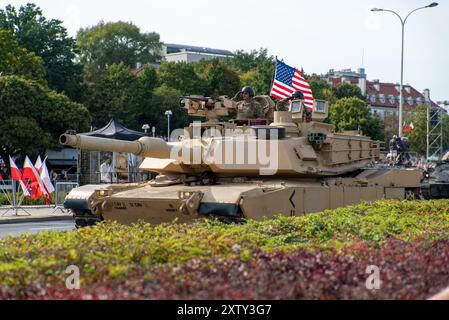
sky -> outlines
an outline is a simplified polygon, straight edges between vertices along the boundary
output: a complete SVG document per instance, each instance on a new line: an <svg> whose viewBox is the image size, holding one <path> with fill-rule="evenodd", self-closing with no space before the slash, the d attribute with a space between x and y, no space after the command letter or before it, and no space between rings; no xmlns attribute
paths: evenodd
<svg viewBox="0 0 449 320"><path fill-rule="evenodd" d="M269 54L277 57L293 67L302 68L308 74L322 74L331 69L337 70L365 68L368 80L378 79L382 82L400 83L401 33L401 22L393 13L369 11L375 7L393 10L404 18L411 10L430 4L432 0L286 0L228 0L224 1L200 0L66 0L34 0L48 19L54 18L62 20L70 35L74 37L79 29L97 24L100 20L133 22L144 32L158 32L163 42L193 45L221 49L250 51L254 49L267 48ZM435 101L449 100L449 0L439 0L439 6L416 11L407 20L405 26L404 70L404 84L410 84L421 92L426 88L430 89L431 99ZM13 0L0 0L0 9L10 4L18 7L31 1Z"/></svg>

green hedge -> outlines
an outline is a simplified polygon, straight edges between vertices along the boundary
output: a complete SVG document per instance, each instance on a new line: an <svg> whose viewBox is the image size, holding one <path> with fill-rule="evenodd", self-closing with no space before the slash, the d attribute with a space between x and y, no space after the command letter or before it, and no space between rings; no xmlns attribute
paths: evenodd
<svg viewBox="0 0 449 320"><path fill-rule="evenodd" d="M373 203L366 203L299 217L279 217L261 222L249 221L240 225L231 225L209 220L201 221L190 224L168 224L153 226L142 222L131 226L126 226L111 222L67 232L52 232L46 231L36 235L27 233L17 237L8 237L0 240L0 284L16 289L25 288L32 283L42 286L47 283L56 283L63 286L66 276L64 272L67 266L73 265L81 266L83 275L82 280L83 285L109 281L118 278L129 279L137 272L141 273L150 268L169 266L176 268L194 260L206 264L211 260L236 259L247 261L254 259L254 252L262 250L267 253L286 252L302 249L312 252L341 252L362 242L365 248L379 249L387 242L395 239L406 242L415 241L446 241L449 237L449 200L419 201L401 201L384 200Z"/></svg>
<svg viewBox="0 0 449 320"><path fill-rule="evenodd" d="M25 197L22 203L22 205L45 205L45 199L43 196L37 200L31 199L29 199ZM7 198L6 194L2 193L0 193L0 205L10 205L10 203ZM22 195L22 193L18 193L18 199L20 199ZM53 205L54 203L54 201L53 196L50 201Z"/></svg>

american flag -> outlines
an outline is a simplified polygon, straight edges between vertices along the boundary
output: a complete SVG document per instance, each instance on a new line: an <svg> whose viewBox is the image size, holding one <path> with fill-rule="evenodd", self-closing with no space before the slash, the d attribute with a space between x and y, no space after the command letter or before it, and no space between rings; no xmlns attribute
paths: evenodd
<svg viewBox="0 0 449 320"><path fill-rule="evenodd" d="M307 81L305 80L300 71L276 59L276 65L275 78L272 87L270 95L275 98L281 100L290 97L293 92L297 90L301 91L304 95L304 104L309 108L313 108L314 98L312 94L312 91Z"/></svg>

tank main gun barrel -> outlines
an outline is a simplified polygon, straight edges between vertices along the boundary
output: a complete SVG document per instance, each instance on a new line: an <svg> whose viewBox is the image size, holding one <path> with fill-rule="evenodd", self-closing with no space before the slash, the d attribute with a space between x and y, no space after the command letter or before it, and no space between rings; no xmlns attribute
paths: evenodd
<svg viewBox="0 0 449 320"><path fill-rule="evenodd" d="M111 152L118 152L131 153L142 157L163 158L161 159L170 158L170 152L171 146L167 144L164 140L159 138L143 137L135 141L128 141L105 138L94 137L85 135L65 133L61 135L59 140L62 145L78 148L84 150Z"/></svg>

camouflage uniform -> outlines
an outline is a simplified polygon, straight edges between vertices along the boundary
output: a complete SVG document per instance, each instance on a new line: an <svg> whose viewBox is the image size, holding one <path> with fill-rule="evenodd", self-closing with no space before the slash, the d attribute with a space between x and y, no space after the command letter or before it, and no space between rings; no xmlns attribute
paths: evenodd
<svg viewBox="0 0 449 320"><path fill-rule="evenodd" d="M262 107L258 102L253 99L251 99L249 103L245 103L244 101L241 101L237 103L237 119L240 120L255 119L264 117L264 112Z"/></svg>
<svg viewBox="0 0 449 320"><path fill-rule="evenodd" d="M291 102L282 100L276 103L276 110L279 111L288 111L289 109L289 103Z"/></svg>

